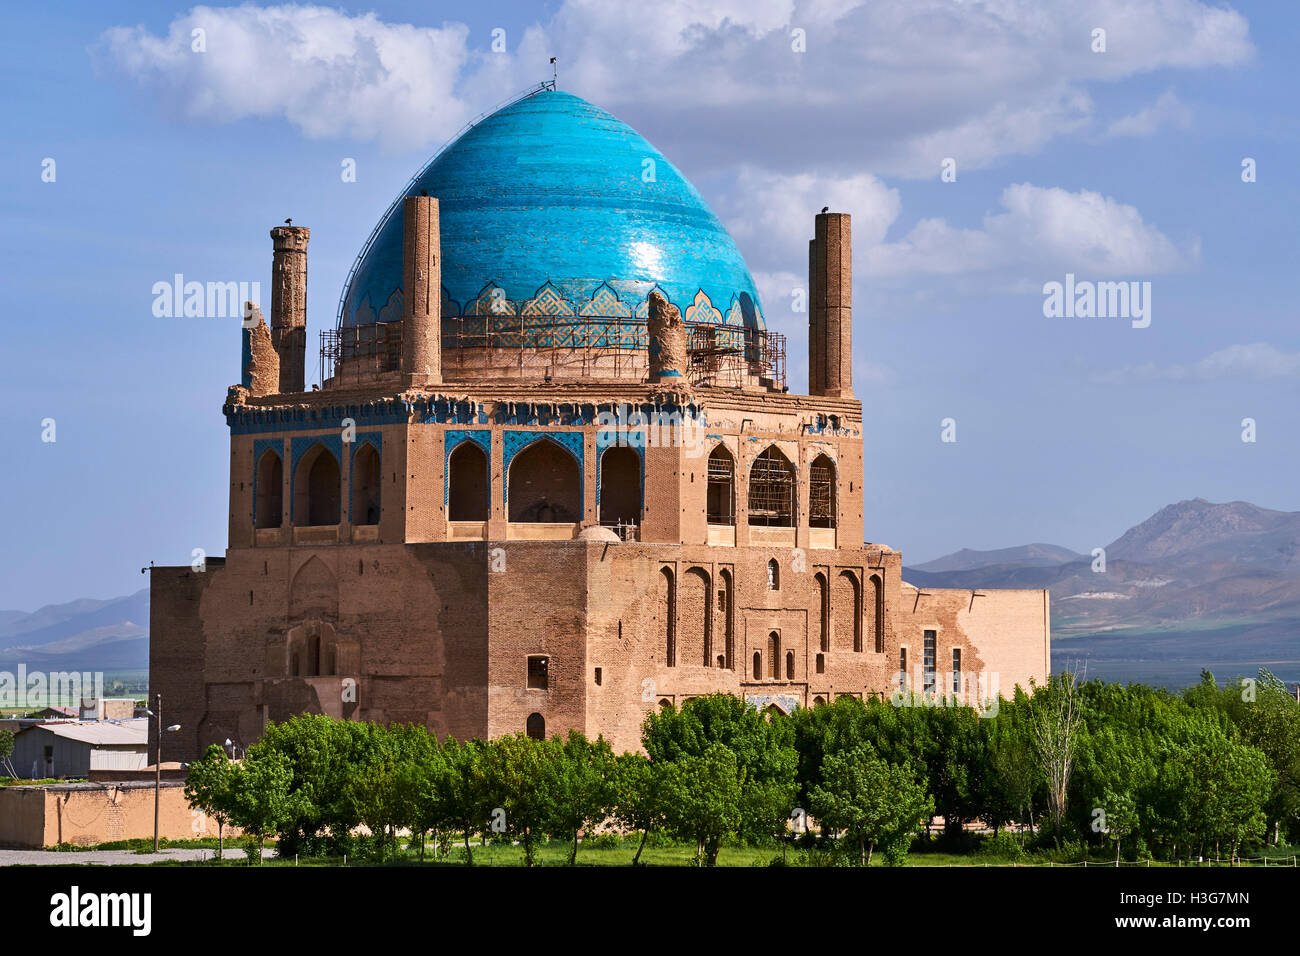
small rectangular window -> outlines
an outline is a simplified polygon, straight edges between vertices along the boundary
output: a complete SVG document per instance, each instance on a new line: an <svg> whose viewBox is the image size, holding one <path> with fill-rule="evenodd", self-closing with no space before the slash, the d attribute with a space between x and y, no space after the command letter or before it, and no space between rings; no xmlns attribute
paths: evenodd
<svg viewBox="0 0 1300 956"><path fill-rule="evenodd" d="M924 630L923 635L923 677L924 683L923 692L927 694L933 693L936 688L936 670L937 634L936 630Z"/></svg>
<svg viewBox="0 0 1300 956"><path fill-rule="evenodd" d="M952 677L953 685L952 689L954 694L961 694L961 652L960 648L953 648L953 670Z"/></svg>
<svg viewBox="0 0 1300 956"><path fill-rule="evenodd" d="M548 689L548 656L529 656L527 663L527 688L532 689Z"/></svg>
<svg viewBox="0 0 1300 956"><path fill-rule="evenodd" d="M900 647L899 656L899 673L900 689L907 689L907 647Z"/></svg>
<svg viewBox="0 0 1300 956"><path fill-rule="evenodd" d="M602 683L602 668L598 667L595 670L595 684L599 687Z"/></svg>

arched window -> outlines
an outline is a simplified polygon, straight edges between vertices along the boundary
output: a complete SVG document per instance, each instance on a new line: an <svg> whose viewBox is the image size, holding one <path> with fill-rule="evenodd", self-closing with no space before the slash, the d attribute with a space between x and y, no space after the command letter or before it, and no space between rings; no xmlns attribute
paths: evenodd
<svg viewBox="0 0 1300 956"><path fill-rule="evenodd" d="M826 701L822 696L816 696L813 700L813 707L819 707L825 705Z"/></svg>
<svg viewBox="0 0 1300 956"><path fill-rule="evenodd" d="M711 629L712 625L711 583L706 571L698 567L691 567L684 573L681 583L678 611L678 648L680 660L691 666L709 666L712 655Z"/></svg>
<svg viewBox="0 0 1300 956"><path fill-rule="evenodd" d="M380 484L381 480L380 455L372 444L366 442L356 453L353 459L351 493L351 522L356 525L374 525L379 523L380 515Z"/></svg>
<svg viewBox="0 0 1300 956"><path fill-rule="evenodd" d="M830 458L823 454L814 459L810 467L809 523L811 527L822 528L834 528L836 524L836 474L834 464Z"/></svg>
<svg viewBox="0 0 1300 956"><path fill-rule="evenodd" d="M724 655L718 655L716 659L716 666L720 669L726 669L726 660Z"/></svg>
<svg viewBox="0 0 1300 956"><path fill-rule="evenodd" d="M326 526L340 524L340 470L338 460L324 445L318 444L302 457L296 471L294 485L294 524L302 526Z"/></svg>
<svg viewBox="0 0 1300 956"><path fill-rule="evenodd" d="M665 662L668 667L676 666L677 651L676 644L676 591L673 570L664 566L658 577L658 601L656 607L657 614L662 615L662 622L660 628L660 635L665 647Z"/></svg>
<svg viewBox="0 0 1300 956"><path fill-rule="evenodd" d="M767 585L769 590L779 590L780 586L780 571L778 562L774 559L769 559L767 566Z"/></svg>
<svg viewBox="0 0 1300 956"><path fill-rule="evenodd" d="M723 662L720 666L728 669L733 666L734 654L734 638L733 589L731 572L725 568L718 572L723 586L719 592L719 609L722 616L723 638L723 646L724 656L720 658Z"/></svg>
<svg viewBox="0 0 1300 956"><path fill-rule="evenodd" d="M578 523L582 516L580 471L576 458L551 440L541 440L529 446L516 455L510 466L508 485L508 508L510 522L545 523Z"/></svg>
<svg viewBox="0 0 1300 956"><path fill-rule="evenodd" d="M257 528L281 528L283 511L283 466L281 457L275 452L268 449L262 456L257 466L256 479L257 488L255 508Z"/></svg>
<svg viewBox="0 0 1300 956"><path fill-rule="evenodd" d="M780 637L778 633L774 631L769 634L767 652L768 650L768 677L775 680L780 678Z"/></svg>
<svg viewBox="0 0 1300 956"><path fill-rule="evenodd" d="M822 572L818 572L813 576L818 590L819 608L818 626L819 630L819 647L821 651L826 652L830 651L830 587L826 577Z"/></svg>
<svg viewBox="0 0 1300 956"><path fill-rule="evenodd" d="M601 525L611 527L622 525L633 526L640 524L641 510L641 458L633 448L611 447L605 450L601 456L600 482L599 486L600 502L599 519Z"/></svg>
<svg viewBox="0 0 1300 956"><path fill-rule="evenodd" d="M875 652L884 653L884 610L883 583L878 575L873 574L868 580L868 610Z"/></svg>
<svg viewBox="0 0 1300 956"><path fill-rule="evenodd" d="M762 678L762 671L761 654L759 651L755 651L753 655L752 668L753 680L759 680Z"/></svg>
<svg viewBox="0 0 1300 956"><path fill-rule="evenodd" d="M862 637L862 606L861 587L857 577L853 572L846 569L836 576L832 604L835 623L835 646L859 652L863 650Z"/></svg>
<svg viewBox="0 0 1300 956"><path fill-rule="evenodd" d="M539 713L533 713L528 716L526 723L526 734L529 738L540 741L545 740L545 718Z"/></svg>
<svg viewBox="0 0 1300 956"><path fill-rule="evenodd" d="M711 524L729 526L735 524L734 459L726 447L720 444L710 454L707 465L707 487L706 500L707 522Z"/></svg>
<svg viewBox="0 0 1300 956"><path fill-rule="evenodd" d="M793 651L787 651L786 658L786 672L785 676L787 680L794 680L795 674L795 656Z"/></svg>
<svg viewBox="0 0 1300 956"><path fill-rule="evenodd" d="M448 469L448 520L453 521L480 522L488 521L489 516L490 484L488 457L482 448L473 441L466 440L458 444L451 452Z"/></svg>
<svg viewBox="0 0 1300 956"><path fill-rule="evenodd" d="M794 471L788 459L774 446L769 446L754 461L750 469L748 501L749 524L762 526L793 527L795 511L794 502L795 488Z"/></svg>

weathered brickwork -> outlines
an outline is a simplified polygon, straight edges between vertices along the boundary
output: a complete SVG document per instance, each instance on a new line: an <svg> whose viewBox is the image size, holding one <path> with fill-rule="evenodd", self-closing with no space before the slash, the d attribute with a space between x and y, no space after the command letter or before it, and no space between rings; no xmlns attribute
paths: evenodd
<svg viewBox="0 0 1300 956"><path fill-rule="evenodd" d="M481 737L519 732L603 734L618 749L636 749L645 714L664 704L722 690L786 712L848 695L885 697L904 685L947 693L981 687L1004 693L1047 677L1050 647L1045 591L920 591L902 581L900 551L863 540L874 516L885 507L866 482L862 404L852 397L849 219L835 213L819 216L811 249L813 396L790 395L769 379L758 358L741 386L676 381L691 362L683 327L664 307L653 306L659 357L586 347L583 369L610 362L624 370L617 379L558 376L520 351L513 369L441 351L437 335L438 216L431 196L407 200L408 281L419 297L406 304L404 323L421 337L404 343L405 371L378 369L373 354L342 363L320 391L302 392L302 356L286 332L304 328L307 230L275 229L276 273L271 335L282 388L266 395L270 361L258 363L255 388L233 386L224 407L231 430L228 551L205 567L152 570L151 685L184 730L168 741L168 759L193 759L210 742L252 743L270 722L308 711L346 719L422 724L440 736ZM268 352L263 330L255 358Z"/></svg>

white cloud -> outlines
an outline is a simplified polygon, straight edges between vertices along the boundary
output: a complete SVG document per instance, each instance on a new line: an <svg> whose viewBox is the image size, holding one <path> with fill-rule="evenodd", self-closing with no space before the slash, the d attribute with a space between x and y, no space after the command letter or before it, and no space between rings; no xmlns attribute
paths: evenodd
<svg viewBox="0 0 1300 956"><path fill-rule="evenodd" d="M1243 63L1255 52L1242 15L1195 0L1081 0L1068 4L1043 4L1037 0L994 0L957 4L942 0L669 0L652 6L596 0L566 0L543 23L507 33L507 53L489 53L490 37L454 23L435 28L383 23L372 14L353 16L320 7L197 7L173 21L162 38L140 27L110 29L100 43L109 64L146 84L181 114L208 121L282 115L308 135L382 139L399 145L442 140L471 115L549 75L549 57L558 56L561 86L633 119L674 155L688 154L698 166L731 164L739 149L759 149L766 165L781 169L869 169L880 175L931 178L944 157L955 157L961 170L977 169L1010 154L1025 154L1093 122L1088 86L1167 68L1191 69ZM208 53L189 53L190 28L208 29ZM1090 31L1099 24L1108 30L1107 53L1090 52ZM794 52L793 31L803 30L807 52Z"/></svg>
<svg viewBox="0 0 1300 956"><path fill-rule="evenodd" d="M1199 244L1192 242L1181 248L1142 217L1136 207L1085 189L1078 192L1023 183L1007 186L1001 196L1001 209L984 215L980 228L960 228L939 217L920 220L906 234L892 241L887 237L902 213L900 193L867 174L838 178L803 173L788 176L744 166L738 176L735 195L719 203L726 223L748 260L758 268L800 275L806 270L807 250L815 212L824 205L853 216L854 267L863 275L879 277L997 273L1013 283L1031 269L1039 287L1044 268L1107 277L1163 273L1183 268L1199 259Z"/></svg>
<svg viewBox="0 0 1300 956"><path fill-rule="evenodd" d="M454 132L471 115L471 108L455 94L456 83L468 60L468 28L458 23L432 29L382 22L373 13L353 17L321 6L243 6L227 8L196 7L172 21L165 36L157 36L142 27L117 27L104 32L94 52L101 64L108 64L154 90L167 108L195 121L231 122L247 118L281 116L310 138L342 137L360 140L377 139L396 147L421 145ZM192 30L204 30L204 52L192 50Z"/></svg>
<svg viewBox="0 0 1300 956"><path fill-rule="evenodd" d="M1145 137L1153 135L1163 127L1185 129L1191 126L1192 110L1180 101L1174 92L1170 90L1161 95L1153 105L1133 114L1121 118L1113 122L1106 131L1106 137Z"/></svg>
<svg viewBox="0 0 1300 956"><path fill-rule="evenodd" d="M1300 378L1300 353L1286 353L1265 342L1241 345L1233 345L1218 351L1194 363L1160 366L1152 362L1096 374L1092 379L1102 384L1135 384L1165 382L1200 383L1224 381L1257 382L1281 379Z"/></svg>

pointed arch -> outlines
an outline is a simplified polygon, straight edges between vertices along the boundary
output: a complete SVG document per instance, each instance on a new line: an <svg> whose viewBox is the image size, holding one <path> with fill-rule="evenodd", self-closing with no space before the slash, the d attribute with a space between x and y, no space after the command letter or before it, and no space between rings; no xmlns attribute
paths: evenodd
<svg viewBox="0 0 1300 956"><path fill-rule="evenodd" d="M598 491L600 524L604 526L640 525L642 505L642 458L634 448L610 446L601 453Z"/></svg>
<svg viewBox="0 0 1300 956"><path fill-rule="evenodd" d="M338 457L322 443L317 443L303 455L297 465L294 477L294 503L293 508L294 524L298 526L323 526L338 525L340 521L341 474Z"/></svg>
<svg viewBox="0 0 1300 956"><path fill-rule="evenodd" d="M719 591L719 612L722 618L723 638L723 655L720 655L720 668L731 669L734 665L734 591L731 570L724 568L719 573L721 587Z"/></svg>
<svg viewBox="0 0 1300 956"><path fill-rule="evenodd" d="M867 618L870 623L871 639L871 644L876 653L884 653L884 593L883 582L880 576L873 573L868 580L867 597Z"/></svg>
<svg viewBox="0 0 1300 956"><path fill-rule="evenodd" d="M528 445L516 454L510 462L507 488L509 521L514 522L553 523L577 523L582 519L581 472L578 460L565 448L548 438L542 438Z"/></svg>
<svg viewBox="0 0 1300 956"><path fill-rule="evenodd" d="M724 444L719 443L710 453L707 464L707 482L706 501L707 523L717 525L730 526L735 524L735 459Z"/></svg>
<svg viewBox="0 0 1300 956"><path fill-rule="evenodd" d="M656 616L660 617L658 632L665 649L665 665L669 667L676 666L677 657L676 634L676 584L673 570L668 567L662 567L657 579L658 589L656 606Z"/></svg>
<svg viewBox="0 0 1300 956"><path fill-rule="evenodd" d="M835 464L829 456L820 453L811 463L809 474L810 486L809 509L809 526L816 528L836 528L837 502L836 488L837 476Z"/></svg>
<svg viewBox="0 0 1300 956"><path fill-rule="evenodd" d="M683 575L679 616L680 634L680 660L687 664L708 666L712 655L710 635L712 620L711 583L708 573L703 568L691 567Z"/></svg>
<svg viewBox="0 0 1300 956"><path fill-rule="evenodd" d="M862 592L858 577L852 570L844 569L835 577L832 601L836 647L846 650L862 652Z"/></svg>
<svg viewBox="0 0 1300 956"><path fill-rule="evenodd" d="M475 441L462 441L451 452L448 465L448 521L485 521L489 520L490 481L489 464L487 454Z"/></svg>
<svg viewBox="0 0 1300 956"><path fill-rule="evenodd" d="M372 443L365 441L353 456L351 487L350 518L353 525L378 525L380 518L381 466L380 453Z"/></svg>
<svg viewBox="0 0 1300 956"><path fill-rule="evenodd" d="M748 493L748 524L758 526L793 527L795 523L795 472L790 462L776 446L767 447L754 461L750 467Z"/></svg>
<svg viewBox="0 0 1300 956"><path fill-rule="evenodd" d="M830 587L826 576L823 572L819 571L814 574L814 581L818 594L818 604L819 612L818 617L819 649L824 653L830 651L830 621L831 617L830 604Z"/></svg>
<svg viewBox="0 0 1300 956"><path fill-rule="evenodd" d="M267 449L262 455L256 466L255 483L257 489L255 499L255 528L278 528L282 526L283 516L283 461L280 454L272 449Z"/></svg>

